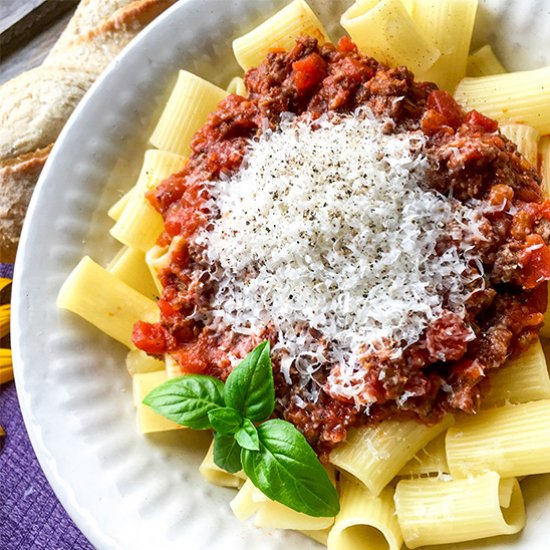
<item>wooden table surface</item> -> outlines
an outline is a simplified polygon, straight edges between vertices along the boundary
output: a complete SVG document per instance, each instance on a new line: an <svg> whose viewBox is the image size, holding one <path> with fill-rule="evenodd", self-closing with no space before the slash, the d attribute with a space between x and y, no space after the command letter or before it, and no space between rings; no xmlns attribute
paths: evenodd
<svg viewBox="0 0 550 550"><path fill-rule="evenodd" d="M64 29L78 4L78 0L0 0L0 84L27 70L40 65Z"/></svg>

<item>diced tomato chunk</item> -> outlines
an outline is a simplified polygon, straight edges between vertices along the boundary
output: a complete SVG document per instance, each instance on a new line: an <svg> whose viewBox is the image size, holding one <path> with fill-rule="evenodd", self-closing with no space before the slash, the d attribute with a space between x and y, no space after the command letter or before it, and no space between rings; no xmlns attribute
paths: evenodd
<svg viewBox="0 0 550 550"><path fill-rule="evenodd" d="M342 52L357 52L358 50L357 46L356 45L351 39L349 36L344 36L338 41L337 48L338 50Z"/></svg>
<svg viewBox="0 0 550 550"><path fill-rule="evenodd" d="M538 205L538 215L543 218L550 220L550 200L545 200L542 204Z"/></svg>
<svg viewBox="0 0 550 550"><path fill-rule="evenodd" d="M540 235L536 234L531 234L526 238L524 250L520 258L520 262L523 268L523 287L526 289L533 289L542 282L550 280L550 250Z"/></svg>
<svg viewBox="0 0 550 550"><path fill-rule="evenodd" d="M172 336L163 326L158 323L150 323L142 321L137 321L134 325L132 333L132 341L138 348L152 355L156 355L164 353L173 347L175 342Z"/></svg>
<svg viewBox="0 0 550 550"><path fill-rule="evenodd" d="M485 131L490 132L495 132L498 128L498 122L482 114L475 110L472 110L467 113L464 118L465 123L472 128L478 128Z"/></svg>
<svg viewBox="0 0 550 550"><path fill-rule="evenodd" d="M443 90L435 90L430 93L427 102L427 108L435 110L445 118L445 124L455 129L459 127L463 120L463 113L459 105L449 93Z"/></svg>
<svg viewBox="0 0 550 550"><path fill-rule="evenodd" d="M317 53L313 53L297 61L292 64L294 84L298 92L304 92L312 88L321 82L325 77L327 73L327 65L324 59Z"/></svg>

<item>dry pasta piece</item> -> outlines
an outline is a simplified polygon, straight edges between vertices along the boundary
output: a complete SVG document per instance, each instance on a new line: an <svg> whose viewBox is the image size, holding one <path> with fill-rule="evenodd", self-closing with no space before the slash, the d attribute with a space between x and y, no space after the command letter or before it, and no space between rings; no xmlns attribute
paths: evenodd
<svg viewBox="0 0 550 550"><path fill-rule="evenodd" d="M468 55L478 2L478 0L414 0L412 16L421 33L442 53L438 60L429 68L420 70L417 76L420 80L429 80L437 83L440 88L453 91L460 80L465 76Z"/></svg>
<svg viewBox="0 0 550 550"><path fill-rule="evenodd" d="M341 24L356 44L361 52L389 65L405 65L414 72L428 69L439 57L440 53L438 49L427 40L399 0L357 0L341 17Z"/></svg>
<svg viewBox="0 0 550 550"><path fill-rule="evenodd" d="M532 126L542 135L550 133L550 67L545 67L540 69L474 78L467 77L460 82L454 94L455 99L462 105L469 109L475 109L492 118L504 123L520 123Z"/></svg>
<svg viewBox="0 0 550 550"><path fill-rule="evenodd" d="M356 482L343 478L341 482L340 501L341 509L335 520L334 526L329 533L327 546L329 550L377 550L381 548L392 550L399 550L404 542L399 525L397 521L393 499L393 489L388 487L383 490L379 496L375 496Z"/></svg>
<svg viewBox="0 0 550 550"><path fill-rule="evenodd" d="M462 418L448 431L446 441L447 458L451 473L456 478L490 470L495 471L504 477L516 477L550 472L550 400L542 400L522 404L512 405L479 412L476 416Z"/></svg>
<svg viewBox="0 0 550 550"><path fill-rule="evenodd" d="M454 422L450 414L441 423L431 426L427 426L413 420L387 420L373 426L350 430L347 440L334 449L330 455L330 462L340 469L352 475L366 485L371 492L376 495L390 482L413 456L430 441L448 428Z"/></svg>
<svg viewBox="0 0 550 550"><path fill-rule="evenodd" d="M477 50L468 57L467 64L466 75L472 77L476 77L499 74L506 73L506 70L494 53L490 45L485 45Z"/></svg>
<svg viewBox="0 0 550 550"><path fill-rule="evenodd" d="M128 247L123 247L111 261L107 266L107 270L136 290L145 296L154 300L158 299L158 291L148 266L145 260L145 253L140 250Z"/></svg>
<svg viewBox="0 0 550 550"><path fill-rule="evenodd" d="M520 355L510 360L501 368L489 371L488 375L489 389L482 397L481 406L485 409L503 406L507 403L524 403L537 400L550 399L550 378L544 353L539 339L531 347Z"/></svg>
<svg viewBox="0 0 550 550"><path fill-rule="evenodd" d="M75 313L94 325L106 334L130 348L134 348L131 338L133 326L137 319L153 322L158 320L159 313L156 303L143 295L94 262L87 255L77 265L64 283L58 295L57 306ZM89 291L94 288L94 292Z"/></svg>
<svg viewBox="0 0 550 550"><path fill-rule="evenodd" d="M501 132L517 146L519 151L523 156L527 160L534 166L536 167L538 163L538 150L539 132L534 128L525 124L502 124L500 127Z"/></svg>
<svg viewBox="0 0 550 550"><path fill-rule="evenodd" d="M249 94L248 93L243 78L237 76L233 78L230 82L227 87L227 92L230 94L236 94L245 97Z"/></svg>
<svg viewBox="0 0 550 550"><path fill-rule="evenodd" d="M226 91L195 75L186 71L180 71L178 78L158 123L150 139L150 143L159 149L181 155L189 155L191 140L196 131L206 122L207 117L227 95Z"/></svg>
<svg viewBox="0 0 550 550"><path fill-rule="evenodd" d="M502 479L496 472L488 472L481 475L462 480L441 480L434 478L425 478L413 480L403 480L398 483L395 493L395 501L398 519L407 547L414 549L420 546L459 542L516 533L522 529L525 523L525 510L521 490L516 479Z"/></svg>
<svg viewBox="0 0 550 550"><path fill-rule="evenodd" d="M132 377L133 385L133 392L134 404L137 409L137 414L138 426L143 434L173 430L185 428L184 427L160 415L148 406L143 404L143 400L152 390L160 385L168 379L164 371L157 371L146 373L137 373Z"/></svg>
<svg viewBox="0 0 550 550"><path fill-rule="evenodd" d="M215 485L234 488L241 488L247 478L242 471L235 474L232 474L220 468L214 463L213 448L214 444L212 442L198 470L205 480Z"/></svg>
<svg viewBox="0 0 550 550"><path fill-rule="evenodd" d="M294 46L296 38L305 35L312 36L318 39L320 43L331 42L321 23L309 6L304 0L295 0L281 10L249 32L233 41L233 49L236 60L245 71L260 64L271 49L278 49L289 50Z"/></svg>
<svg viewBox="0 0 550 550"><path fill-rule="evenodd" d="M398 473L399 476L410 476L430 474L438 474L449 473L449 468L447 463L445 445L445 434L443 433L431 441L412 458Z"/></svg>

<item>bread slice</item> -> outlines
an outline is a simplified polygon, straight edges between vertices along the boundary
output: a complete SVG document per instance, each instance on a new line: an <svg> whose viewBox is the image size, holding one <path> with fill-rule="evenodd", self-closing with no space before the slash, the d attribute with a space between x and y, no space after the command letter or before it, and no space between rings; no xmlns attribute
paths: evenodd
<svg viewBox="0 0 550 550"><path fill-rule="evenodd" d="M67 27L42 66L31 70L0 86L0 262L10 262L14 261L24 216L32 191L53 144L70 115L84 94L107 65L138 32L176 0L82 0Z"/></svg>

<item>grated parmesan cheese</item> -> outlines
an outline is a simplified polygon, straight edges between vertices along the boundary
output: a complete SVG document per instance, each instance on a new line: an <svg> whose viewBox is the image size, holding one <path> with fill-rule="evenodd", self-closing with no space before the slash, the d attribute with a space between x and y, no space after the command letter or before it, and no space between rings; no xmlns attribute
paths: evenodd
<svg viewBox="0 0 550 550"><path fill-rule="evenodd" d="M277 132L266 130L258 140L251 143L241 169L232 176L213 183L211 205L216 221L196 239L205 249L207 264L218 266L213 276L219 284L208 321L247 335L261 332L269 324L279 333L274 352L278 354L283 374L290 383L290 367L295 366L313 401L320 392L312 375L325 363L338 367L338 377L328 377L330 393L358 401L361 358L368 350L393 349L395 354L419 339L424 330L449 307L461 315L467 294L465 272L473 256L470 235L479 235L476 210L422 186L430 164L423 152L425 138L421 132L384 133L391 121L377 119L364 109L329 121L326 116L313 122L286 114ZM452 246L441 255L435 253L436 242L449 233L462 245Z"/></svg>

